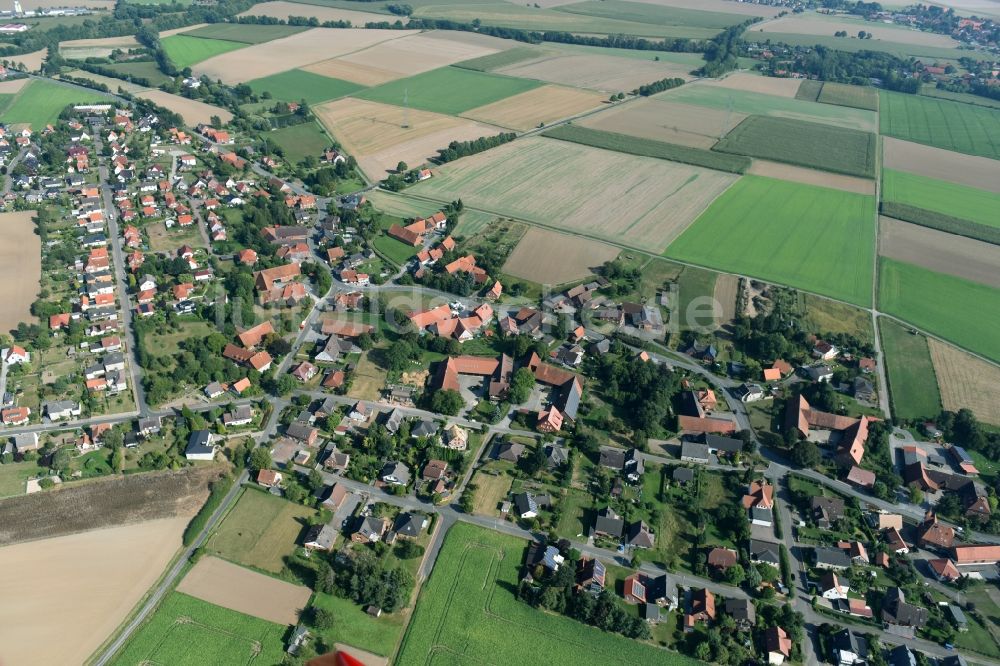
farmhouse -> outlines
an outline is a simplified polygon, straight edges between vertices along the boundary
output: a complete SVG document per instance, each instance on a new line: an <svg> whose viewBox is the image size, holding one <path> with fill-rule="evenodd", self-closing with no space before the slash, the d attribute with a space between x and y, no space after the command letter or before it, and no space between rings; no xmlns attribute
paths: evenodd
<svg viewBox="0 0 1000 666"><path fill-rule="evenodd" d="M838 454L838 459L848 465L860 465L865 452L865 444L867 440L869 419L865 415L857 419L833 414L812 409L805 397L800 395L797 399L790 400L786 409L786 429L794 431L802 438L809 438L812 428L839 432L840 439Z"/></svg>

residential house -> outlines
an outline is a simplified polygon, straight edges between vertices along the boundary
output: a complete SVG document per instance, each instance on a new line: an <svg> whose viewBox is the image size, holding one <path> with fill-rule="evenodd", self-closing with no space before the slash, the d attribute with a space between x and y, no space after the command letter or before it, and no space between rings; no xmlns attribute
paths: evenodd
<svg viewBox="0 0 1000 666"><path fill-rule="evenodd" d="M189 460L197 460L210 461L214 459L216 448L214 444L214 436L209 430L196 430L191 433L185 452L185 458Z"/></svg>
<svg viewBox="0 0 1000 666"><path fill-rule="evenodd" d="M702 622L706 623L714 621L716 617L715 598L713 593L704 588L700 588L692 591L689 612L685 615L684 622L685 631L692 631L697 624Z"/></svg>
<svg viewBox="0 0 1000 666"><path fill-rule="evenodd" d="M332 549L338 535L338 529L334 526L327 523L322 525L315 525L311 527L304 538L303 547L309 550L313 550L328 551Z"/></svg>
<svg viewBox="0 0 1000 666"><path fill-rule="evenodd" d="M781 666L785 659L791 658L792 640L785 631L780 627L775 626L766 629L764 635L764 649L768 657L768 663L773 666Z"/></svg>
<svg viewBox="0 0 1000 666"><path fill-rule="evenodd" d="M396 461L390 461L385 464L380 472L379 478L383 482L390 485L407 486L410 480L410 470L404 463Z"/></svg>
<svg viewBox="0 0 1000 666"><path fill-rule="evenodd" d="M351 536L352 541L359 543L373 543L379 541L386 532L388 525L386 519L380 517L368 516L362 520L357 529Z"/></svg>

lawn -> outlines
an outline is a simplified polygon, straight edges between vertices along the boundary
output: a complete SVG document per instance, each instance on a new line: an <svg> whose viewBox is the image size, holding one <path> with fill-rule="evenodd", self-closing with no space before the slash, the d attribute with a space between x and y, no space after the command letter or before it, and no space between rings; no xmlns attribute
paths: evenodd
<svg viewBox="0 0 1000 666"><path fill-rule="evenodd" d="M856 176L872 178L875 174L876 148L876 134L816 123L791 119L754 115L745 119L713 147L715 151L768 159L800 166Z"/></svg>
<svg viewBox="0 0 1000 666"><path fill-rule="evenodd" d="M178 34L166 38L161 41L163 49L175 66L179 69L191 66L218 55L246 47L248 45L240 42L212 39L205 39Z"/></svg>
<svg viewBox="0 0 1000 666"><path fill-rule="evenodd" d="M13 101L0 116L0 121L9 124L17 124L26 123L37 129L43 128L48 124L55 123L63 109L72 104L83 104L109 102L111 98L96 92L67 86L36 79L27 84L15 97Z"/></svg>
<svg viewBox="0 0 1000 666"><path fill-rule="evenodd" d="M364 612L363 608L355 604L351 600L322 593L316 593L313 600L313 606L331 611L336 619L331 629L319 633L327 644L332 646L334 642L342 643L386 657L391 656L404 629L405 618L401 613L384 614L376 619Z"/></svg>
<svg viewBox="0 0 1000 666"><path fill-rule="evenodd" d="M47 471L49 468L41 467L35 462L27 462L15 463L0 464L0 497L23 495L25 491L25 484L28 479L34 478Z"/></svg>
<svg viewBox="0 0 1000 666"><path fill-rule="evenodd" d="M459 522L448 532L431 577L422 590L395 664L401 666L429 664L490 663L498 666L543 663L553 666L576 666L583 663L677 664L696 664L695 660L593 628L565 617L537 610L515 598L526 541Z"/></svg>
<svg viewBox="0 0 1000 666"><path fill-rule="evenodd" d="M298 102L304 99L309 104L315 104L349 95L365 87L358 84L297 69L293 69L277 74L253 80L247 83L256 94L268 92L276 99L285 101Z"/></svg>
<svg viewBox="0 0 1000 666"><path fill-rule="evenodd" d="M279 573L284 565L284 558L293 552L298 538L304 527L304 520L314 513L312 509L254 489L246 489L236 504L207 543L207 548L230 560L250 566Z"/></svg>
<svg viewBox="0 0 1000 666"><path fill-rule="evenodd" d="M418 249L406 244L387 235L379 235L374 239L373 244L376 250L382 254L398 266L403 266L415 255Z"/></svg>
<svg viewBox="0 0 1000 666"><path fill-rule="evenodd" d="M936 418L942 408L940 393L926 338L921 335L909 332L907 328L893 321L883 319L880 323L893 416L899 419L913 420L925 418Z"/></svg>
<svg viewBox="0 0 1000 666"><path fill-rule="evenodd" d="M994 227L1000 228L1000 194L909 173L887 169L882 170L882 197L884 201L896 202Z"/></svg>
<svg viewBox="0 0 1000 666"><path fill-rule="evenodd" d="M874 197L755 176L744 176L713 203L666 251L666 256L717 269L746 275L799 288L865 306L870 304L873 278L875 205Z"/></svg>
<svg viewBox="0 0 1000 666"><path fill-rule="evenodd" d="M171 356L179 351L179 342L195 337L202 338L218 330L213 325L204 321L197 320L195 321L181 321L177 324L181 327L179 331L159 332L144 339L145 347L148 353L154 356L161 357Z"/></svg>
<svg viewBox="0 0 1000 666"><path fill-rule="evenodd" d="M474 507L473 512L478 515L484 515L493 517L497 516L500 503L508 498L511 489L512 479L507 473L487 474L477 470L472 482L476 487L474 498Z"/></svg>
<svg viewBox="0 0 1000 666"><path fill-rule="evenodd" d="M149 620L135 633L112 663L121 666L132 666L136 664L169 664L173 666L199 666L206 663L215 666L246 666L252 663L271 664L281 663L283 656L283 638L286 628L279 625L210 604L175 591L166 597Z"/></svg>
<svg viewBox="0 0 1000 666"><path fill-rule="evenodd" d="M882 134L955 151L992 158L1000 160L1000 132L996 131L1000 123L1000 110L923 96L880 91L880 121Z"/></svg>
<svg viewBox="0 0 1000 666"><path fill-rule="evenodd" d="M705 326L713 330L717 327L718 319L713 317L711 324L705 319L698 318L706 309L702 304L705 299L713 299L718 273L694 267L685 266L677 281L678 293L677 311L673 315L680 318L676 323L684 330L695 328L701 331Z"/></svg>
<svg viewBox="0 0 1000 666"><path fill-rule="evenodd" d="M390 82L364 91L355 96L362 99L435 112L454 115L539 87L541 82L486 73L454 67L443 67L422 74Z"/></svg>
<svg viewBox="0 0 1000 666"><path fill-rule="evenodd" d="M215 23L182 34L186 36L217 40L225 40L250 44L258 44L289 36L310 29L306 26L274 25L234 23Z"/></svg>
<svg viewBox="0 0 1000 666"><path fill-rule="evenodd" d="M277 144L283 151L285 160L291 164L297 164L310 155L319 158L321 151L330 145L331 141L316 121L310 121L270 131L261 134L261 138Z"/></svg>
<svg viewBox="0 0 1000 666"><path fill-rule="evenodd" d="M898 317L940 337L1000 363L1000 291L982 284L934 272L913 265L882 258L880 264L879 310Z"/></svg>

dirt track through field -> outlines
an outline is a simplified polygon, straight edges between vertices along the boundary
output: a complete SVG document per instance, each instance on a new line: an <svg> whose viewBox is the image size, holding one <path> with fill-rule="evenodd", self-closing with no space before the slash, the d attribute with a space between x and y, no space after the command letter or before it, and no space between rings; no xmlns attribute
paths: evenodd
<svg viewBox="0 0 1000 666"><path fill-rule="evenodd" d="M883 136L883 156L885 168L898 170L1000 193L1000 161L978 156L967 155L934 147Z"/></svg>
<svg viewBox="0 0 1000 666"><path fill-rule="evenodd" d="M978 419L991 424L1000 425L1000 402L996 398L997 386L1000 386L1000 368L994 365L981 360L945 343L929 337L928 344L938 382L943 408L950 411L957 411L962 408L969 408Z"/></svg>
<svg viewBox="0 0 1000 666"><path fill-rule="evenodd" d="M545 285L557 285L585 278L590 275L605 262L613 260L619 253L618 248L591 240L532 227L527 231L503 266L502 271L507 274Z"/></svg>
<svg viewBox="0 0 1000 666"><path fill-rule="evenodd" d="M770 77L739 72L729 75L723 79L704 82L705 85L772 95L794 99L801 83L800 79Z"/></svg>
<svg viewBox="0 0 1000 666"><path fill-rule="evenodd" d="M32 664L82 664L120 624L159 577L181 545L181 536L188 521L185 516L151 521L47 539L0 548L0 663L12 666Z"/></svg>
<svg viewBox="0 0 1000 666"><path fill-rule="evenodd" d="M920 266L928 269L1000 288L1000 246L952 234L886 217L880 215L879 228L879 252L882 256Z"/></svg>
<svg viewBox="0 0 1000 666"><path fill-rule="evenodd" d="M35 232L34 211L0 213L0 229L3 229L4 241L0 246L0 284L4 285L0 293L0 332L5 333L16 328L20 322L35 323L36 319L30 312L30 306L39 293L41 270L41 245L39 236Z"/></svg>
<svg viewBox="0 0 1000 666"><path fill-rule="evenodd" d="M748 173L750 174L813 185L862 194L875 195L875 180L826 172L758 159L754 159Z"/></svg>
<svg viewBox="0 0 1000 666"><path fill-rule="evenodd" d="M203 557L177 586L177 590L216 605L282 625L297 624L300 610L305 608L311 594L309 588L289 583L239 566L215 557Z"/></svg>
<svg viewBox="0 0 1000 666"><path fill-rule="evenodd" d="M645 98L591 115L578 122L581 126L699 148L710 148L723 136L744 119L746 115L650 98Z"/></svg>

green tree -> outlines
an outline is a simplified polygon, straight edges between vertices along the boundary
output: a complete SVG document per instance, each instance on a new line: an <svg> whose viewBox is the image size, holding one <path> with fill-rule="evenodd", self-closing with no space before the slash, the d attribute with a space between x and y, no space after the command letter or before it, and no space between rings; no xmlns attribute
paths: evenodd
<svg viewBox="0 0 1000 666"><path fill-rule="evenodd" d="M432 411L442 414L454 416L458 414L465 405L464 399L458 391L449 389L445 390L439 390L434 393L432 397L430 406Z"/></svg>
<svg viewBox="0 0 1000 666"><path fill-rule="evenodd" d="M534 386L535 380L533 372L528 367L522 367L515 372L510 384L508 398L511 403L516 404L524 403L529 397Z"/></svg>
<svg viewBox="0 0 1000 666"><path fill-rule="evenodd" d="M256 448L251 452L249 460L249 468L256 472L270 468L272 464L272 460L270 452L268 448L264 446L261 446Z"/></svg>
<svg viewBox="0 0 1000 666"><path fill-rule="evenodd" d="M335 617L333 613L326 609L317 607L313 607L311 614L311 626L319 630L323 631L331 629L334 625L335 621Z"/></svg>

